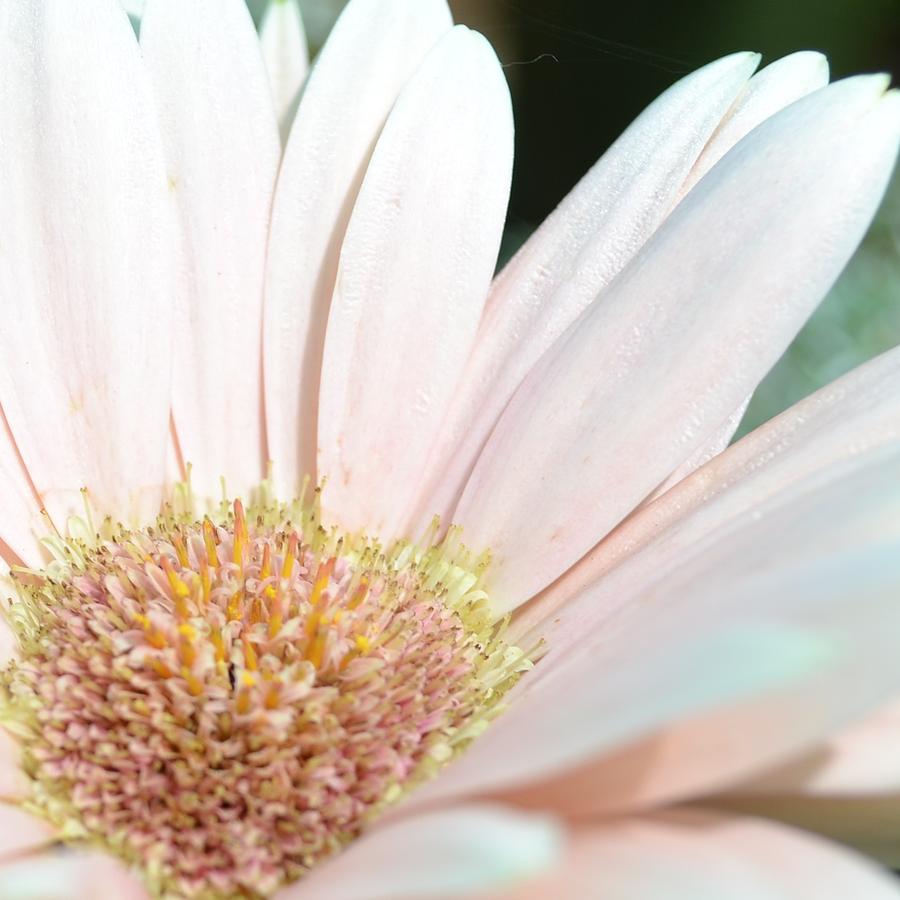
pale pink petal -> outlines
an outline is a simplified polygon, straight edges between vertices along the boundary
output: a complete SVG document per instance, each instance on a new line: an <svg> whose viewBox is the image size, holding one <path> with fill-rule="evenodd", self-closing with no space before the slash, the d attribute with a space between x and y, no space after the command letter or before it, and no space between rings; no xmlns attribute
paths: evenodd
<svg viewBox="0 0 900 900"><path fill-rule="evenodd" d="M819 52L801 51L782 58L764 68L751 79L740 98L708 143L682 188L682 195L686 195L707 172L740 140L759 124L786 106L828 83L829 69L827 58ZM676 469L657 490L654 497L664 493L726 448L737 430L750 401L749 395L704 445Z"/></svg>
<svg viewBox="0 0 900 900"><path fill-rule="evenodd" d="M305 79L309 65L307 43L298 0L269 0L259 31L260 42L270 81L276 113L282 135L286 138L293 120L300 90Z"/></svg>
<svg viewBox="0 0 900 900"><path fill-rule="evenodd" d="M171 363L172 229L165 173L134 32L118 0L85 0L76 4L8 0L0 13L0 163L3 172L0 205L6 212L0 225L0 294L16 306L17 318L0 332L0 402L31 478L58 527L65 528L67 515L85 512L79 489L87 485L95 511L122 520L146 520L158 513L164 480Z"/></svg>
<svg viewBox="0 0 900 900"><path fill-rule="evenodd" d="M827 795L900 794L900 702L894 701L843 731L831 737L810 754L757 778L738 789L742 793Z"/></svg>
<svg viewBox="0 0 900 900"><path fill-rule="evenodd" d="M56 831L49 823L23 810L17 806L4 802L0 802L0 862L20 854L47 845L55 839Z"/></svg>
<svg viewBox="0 0 900 900"><path fill-rule="evenodd" d="M438 44L400 95L377 144L347 230L327 329L320 396L318 470L324 481L322 506L328 516L350 530L367 529L387 540L403 528L422 469L472 345L497 258L509 194L513 148L512 114L508 89L497 57L485 39L460 25Z"/></svg>
<svg viewBox="0 0 900 900"><path fill-rule="evenodd" d="M807 796L798 794L754 795L739 795L709 798L704 803L727 811L745 815L764 816L804 830L812 831L852 847L894 868L900 868L900 792L851 796Z"/></svg>
<svg viewBox="0 0 900 900"><path fill-rule="evenodd" d="M750 402L751 397L747 397L737 409L726 418L724 422L698 450L675 470L651 496L645 503L650 503L669 490L725 450L737 430Z"/></svg>
<svg viewBox="0 0 900 900"><path fill-rule="evenodd" d="M0 496L3 500L0 516L0 557L7 566L15 564L40 567L47 556L38 540L48 531L49 523L40 516L40 502L32 488L17 449L3 417L0 412Z"/></svg>
<svg viewBox="0 0 900 900"><path fill-rule="evenodd" d="M900 130L900 94L884 94L885 79L869 76L840 82L806 97L764 122L739 144L692 191L605 294L602 303L592 305L535 367L507 406L473 472L454 518L465 527L468 543L493 551L490 587L498 612L517 606L564 572L706 442L762 378L830 287L861 238L882 195L895 158Z"/></svg>
<svg viewBox="0 0 900 900"><path fill-rule="evenodd" d="M768 65L753 77L728 115L719 126L690 173L682 190L685 195L727 152L753 129L780 110L810 93L828 84L829 70L827 58L821 52L801 51L786 56Z"/></svg>
<svg viewBox="0 0 900 900"><path fill-rule="evenodd" d="M652 558L646 554L647 565L656 572L675 561L695 544L748 513L755 506L811 474L900 437L900 347L861 366L807 398L750 434L668 493L629 518L533 602L516 613L512 635L525 635L530 629L549 635L559 630L552 622L556 610L566 601L600 579L616 565L655 541ZM568 616L562 612L560 629L567 631Z"/></svg>
<svg viewBox="0 0 900 900"><path fill-rule="evenodd" d="M27 795L29 781L21 767L21 744L0 727L0 801L20 800ZM0 651L0 664L2 664L2 651Z"/></svg>
<svg viewBox="0 0 900 900"><path fill-rule="evenodd" d="M491 900L662 900L863 900L899 900L900 882L868 861L827 842L771 822L699 811L675 811L651 817L584 827L575 832L568 853L554 872L525 888L491 895Z"/></svg>
<svg viewBox="0 0 900 900"><path fill-rule="evenodd" d="M377 827L353 843L333 860L322 864L302 881L279 892L274 900L392 900L467 896L476 890L492 888L533 875L552 865L560 848L562 834L555 822L548 817L523 814L500 807L479 805L434 812Z"/></svg>
<svg viewBox="0 0 900 900"><path fill-rule="evenodd" d="M445 0L351 0L320 53L306 83L280 171L273 211L267 270L264 333L264 366L268 449L280 490L294 494L306 473L314 477L316 460L316 415L325 330L343 235L374 144L401 88L452 21Z"/></svg>
<svg viewBox="0 0 900 900"><path fill-rule="evenodd" d="M198 496L220 500L222 476L231 495L243 493L265 475L261 339L264 267L271 201L281 150L270 90L253 22L243 0L147 0L141 27L141 48L153 83L163 134L170 190L178 207L183 236L181 256L183 283L176 307L173 413L184 462L192 464L191 481Z"/></svg>
<svg viewBox="0 0 900 900"><path fill-rule="evenodd" d="M713 131L743 89L758 61L757 54L739 53L717 61L685 77L649 106L614 144L528 242L495 281L472 355L430 458L414 521L423 526L434 514L449 516L478 454L510 396L539 357L626 264L670 211L685 179Z"/></svg>
<svg viewBox="0 0 900 900"><path fill-rule="evenodd" d="M508 697L509 708L454 766L413 796L412 803L474 791L511 792L524 803L552 803L574 812L632 808L719 790L797 756L898 692L900 657L896 651L900 582L900 492L891 489L900 473L900 450L895 443L803 480L691 546L673 561L652 544L571 602L564 630L548 636L548 654Z"/></svg>
<svg viewBox="0 0 900 900"><path fill-rule="evenodd" d="M5 900L150 900L150 896L136 875L123 864L108 854L55 850L0 865L0 895Z"/></svg>

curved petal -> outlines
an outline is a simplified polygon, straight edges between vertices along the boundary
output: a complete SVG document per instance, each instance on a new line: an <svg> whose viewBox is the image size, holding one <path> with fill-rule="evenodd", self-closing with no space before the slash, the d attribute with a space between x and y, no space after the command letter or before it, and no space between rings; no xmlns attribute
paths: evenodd
<svg viewBox="0 0 900 900"><path fill-rule="evenodd" d="M900 701L894 701L843 731L831 737L811 753L771 772L765 773L739 789L740 793L781 794L800 794L808 796L858 796L868 794L900 794Z"/></svg>
<svg viewBox="0 0 900 900"><path fill-rule="evenodd" d="M76 853L60 850L0 865L0 895L6 900L150 900L150 896L139 880L121 862L104 853Z"/></svg>
<svg viewBox="0 0 900 900"><path fill-rule="evenodd" d="M402 531L427 454L435 438L473 342L497 258L510 188L513 147L513 126L509 94L499 61L484 38L460 25L438 44L400 95L376 147L347 229L327 328L320 397L318 461L324 512L350 530L365 529L387 540Z"/></svg>
<svg viewBox="0 0 900 900"><path fill-rule="evenodd" d="M644 503L650 503L682 481L699 468L726 450L731 440L738 428L749 405L751 397L747 397L734 412L729 415L723 423L699 449L676 469L654 492Z"/></svg>
<svg viewBox="0 0 900 900"><path fill-rule="evenodd" d="M493 896L491 900L541 900L550 896L562 900L729 900L843 900L863 897L867 900L899 900L900 887L894 877L841 848L774 823L701 811L675 811L651 817L586 827L576 831L569 852L557 870L529 887Z"/></svg>
<svg viewBox="0 0 900 900"><path fill-rule="evenodd" d="M223 476L232 495L240 494L263 479L265 468L261 347L263 280L270 207L280 155L280 145L268 81L252 20L243 0L147 0L141 27L141 49L153 82L162 127L170 188L179 211L183 234L181 260L184 278L176 313L173 415L184 461L192 465L191 481L197 495L218 501Z"/></svg>
<svg viewBox="0 0 900 900"><path fill-rule="evenodd" d="M558 826L549 817L526 815L494 806L470 806L430 813L376 827L355 841L336 858L318 867L302 881L279 892L274 900L309 900L326 897L330 900L401 900L405 898L440 898L467 895L477 890L491 888L534 875L553 863L560 847L561 837Z"/></svg>
<svg viewBox="0 0 900 900"><path fill-rule="evenodd" d="M624 266L670 212L683 183L710 136L742 90L758 61L756 53L738 53L707 65L678 82L649 106L611 147L525 245L494 282L473 352L430 457L414 520L424 526L436 513L446 518L451 513L478 454L508 400L534 363Z"/></svg>
<svg viewBox="0 0 900 900"><path fill-rule="evenodd" d="M158 513L164 487L171 358L172 220L159 143L134 32L117 0L87 0L79 4L9 0L0 11L0 163L3 173L0 206L7 211L0 223L0 294L17 309L16 323L8 316L0 333L0 403L30 476L58 528L65 529L67 516L84 512L80 487L88 486L94 510L123 521L147 521Z"/></svg>
<svg viewBox="0 0 900 900"><path fill-rule="evenodd" d="M307 74L309 64L307 42L298 0L269 0L259 30L262 51L269 77L277 119L282 137L286 139L292 123L298 100L299 93Z"/></svg>
<svg viewBox="0 0 900 900"><path fill-rule="evenodd" d="M445 0L352 0L343 12L309 75L285 152L275 195L267 266L264 331L264 371L268 448L276 481L282 493L295 494L305 475L315 476L316 452L316 418L325 330L344 232L374 144L401 88L452 22Z"/></svg>
<svg viewBox="0 0 900 900"><path fill-rule="evenodd" d="M784 57L766 66L751 79L738 100L716 130L691 171L682 189L682 195L686 195L713 166L734 146L760 124L782 109L812 92L826 86L829 81L829 67L827 59L823 54L812 51L800 51Z"/></svg>
<svg viewBox="0 0 900 900"><path fill-rule="evenodd" d="M792 339L858 244L884 191L900 139L900 94L885 94L883 77L862 77L837 83L800 100L755 129L691 192L595 306L591 306L535 367L507 406L478 461L455 516L473 546L492 548L491 586L498 613L515 607L559 576L648 496L680 463L691 456L742 402Z"/></svg>
<svg viewBox="0 0 900 900"><path fill-rule="evenodd" d="M513 793L518 803L553 803L575 813L630 809L720 790L802 753L898 692L900 666L895 637L900 617L896 596L900 586L900 492L889 489L900 475L900 446L872 451L793 486L670 559L650 545L573 601L563 633L548 635L548 655L509 695L509 708L460 760L413 797L411 803L476 791Z"/></svg>
<svg viewBox="0 0 900 900"><path fill-rule="evenodd" d="M751 433L666 494L631 516L537 599L517 612L511 634L517 638L532 630L548 637L559 629L552 623L556 610L624 560L656 541L653 559L647 563L656 571L690 550L691 546L745 515L757 505L816 472L866 451L900 439L900 346L872 360L825 387ZM563 610L560 625L565 632L568 616Z"/></svg>

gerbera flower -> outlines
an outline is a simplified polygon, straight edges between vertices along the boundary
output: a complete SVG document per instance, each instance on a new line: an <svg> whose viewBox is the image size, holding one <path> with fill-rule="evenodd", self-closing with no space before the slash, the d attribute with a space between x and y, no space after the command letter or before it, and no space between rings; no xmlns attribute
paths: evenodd
<svg viewBox="0 0 900 900"><path fill-rule="evenodd" d="M7 0L0 11L1 282L7 303L0 356L0 551L9 567L1 712L0 894L6 898L393 898L466 895L549 870L515 896L898 897L899 891L870 864L779 824L683 808L691 799L737 809L761 777L809 752L900 691L898 352L870 362L724 452L746 399L841 271L875 211L897 153L900 105L879 75L829 85L821 56L797 53L760 71L754 53L729 55L683 79L646 110L492 283L509 188L513 124L502 68L485 40L452 23L444 0L352 0L300 89L299 18L282 8L271 13L261 45L242 0L149 0L137 40L115 0Z"/></svg>

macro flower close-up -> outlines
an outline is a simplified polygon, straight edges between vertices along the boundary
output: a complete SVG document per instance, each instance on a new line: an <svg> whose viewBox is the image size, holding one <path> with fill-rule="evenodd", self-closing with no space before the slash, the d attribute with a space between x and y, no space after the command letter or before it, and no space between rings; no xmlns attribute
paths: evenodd
<svg viewBox="0 0 900 900"><path fill-rule="evenodd" d="M798 51L762 66L759 53L733 52L680 78L641 113L506 264L498 266L513 173L514 117L505 70L488 39L453 20L446 0L349 0L311 65L299 5L272 0L257 27L244 0L0 0L0 414L0 900L541 900L900 898L900 723L900 347L870 360L733 442L750 397L850 262L884 197L900 145L900 97L883 74L830 79L822 53Z"/></svg>

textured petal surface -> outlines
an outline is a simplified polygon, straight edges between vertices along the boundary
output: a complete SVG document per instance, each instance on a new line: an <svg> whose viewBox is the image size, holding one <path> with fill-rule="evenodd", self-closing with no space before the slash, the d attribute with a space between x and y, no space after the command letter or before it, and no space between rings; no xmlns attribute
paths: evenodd
<svg viewBox="0 0 900 900"><path fill-rule="evenodd" d="M474 350L431 455L415 521L426 525L435 513L448 517L479 452L509 398L535 362L632 257L670 211L684 181L717 125L741 92L759 59L754 53L738 53L715 62L682 79L645 110L546 221L495 281Z"/></svg>
<svg viewBox="0 0 900 900"><path fill-rule="evenodd" d="M6 900L149 900L149 895L135 875L131 874L123 865L112 857L101 853L74 853L59 851L23 859L0 866L0 895Z"/></svg>
<svg viewBox="0 0 900 900"><path fill-rule="evenodd" d="M600 579L616 565L654 541L653 570L663 569L711 534L749 514L755 506L810 475L863 452L900 439L900 347L861 366L792 407L746 437L668 493L629 518L543 594L516 614L512 634L520 637L531 629L553 641L557 631L569 641L581 625L563 611L557 624L552 621L556 610L566 601Z"/></svg>
<svg viewBox="0 0 900 900"><path fill-rule="evenodd" d="M259 28L260 42L270 81L276 114L282 136L286 138L293 120L301 88L308 70L308 49L298 0L270 0Z"/></svg>
<svg viewBox="0 0 900 900"><path fill-rule="evenodd" d="M900 893L896 880L867 861L826 842L773 823L696 811L676 811L650 818L628 820L606 826L586 827L576 833L569 852L557 871L524 889L492 896L492 900L646 900L842 900L849 897L870 900L898 900Z"/></svg>
<svg viewBox="0 0 900 900"><path fill-rule="evenodd" d="M468 542L493 551L491 583L498 612L514 607L558 577L643 500L682 462L690 457L743 401L788 344L857 246L879 201L895 158L900 124L900 95L884 95L885 80L879 76L842 81L795 103L754 130L685 199L603 297L580 318L535 367L507 407L476 466L455 517L465 528Z"/></svg>
<svg viewBox="0 0 900 900"><path fill-rule="evenodd" d="M518 814L500 807L470 806L432 813L378 827L356 841L334 860L324 864L301 882L280 892L275 900L313 900L326 897L330 900L392 900L465 896L477 890L490 888L533 875L551 865L560 849L561 835L557 825L550 818Z"/></svg>
<svg viewBox="0 0 900 900"><path fill-rule="evenodd" d="M283 492L294 493L305 474L316 475L316 417L325 330L343 236L374 144L401 88L452 21L445 0L352 0L338 21L310 73L285 152L274 203L267 269L264 335L264 364L268 452L273 462L275 480Z"/></svg>
<svg viewBox="0 0 900 900"><path fill-rule="evenodd" d="M88 486L95 509L121 520L150 518L157 513L162 495L170 388L171 222L165 175L134 34L125 12L116 0L87 0L78 4L9 0L0 10L0 198L5 213L0 229L0 294L17 308L15 327L8 316L0 333L0 402L32 480L59 528L64 528L68 514L84 512L79 488Z"/></svg>
<svg viewBox="0 0 900 900"><path fill-rule="evenodd" d="M683 196L736 144L755 127L791 103L828 84L829 68L826 57L819 52L801 51L782 58L767 66L753 77L729 114L723 121L697 161L682 189ZM676 469L656 491L657 495L665 492L726 448L737 430L750 401L749 395L701 448Z"/></svg>
<svg viewBox="0 0 900 900"><path fill-rule="evenodd" d="M183 283L176 311L173 413L184 462L192 464L192 483L199 496L218 500L221 496L220 478L225 477L231 495L245 491L263 477L265 457L262 409L261 331L264 269L270 207L281 150L268 81L252 20L243 0L198 0L187 5L179 0L148 0L141 23L141 48L152 78L162 126L170 189L178 206L183 233L182 251Z"/></svg>
<svg viewBox="0 0 900 900"><path fill-rule="evenodd" d="M515 797L526 802L551 802L577 812L629 808L716 790L805 752L831 733L893 696L900 673L895 637L900 618L896 597L900 584L900 492L886 490L900 475L900 448L882 448L797 484L690 547L676 560L667 560L652 544L581 595L567 610L566 637L550 635L548 656L510 693L508 710L456 765L415 795L412 802L468 791L517 787Z"/></svg>
<svg viewBox="0 0 900 900"><path fill-rule="evenodd" d="M401 531L422 469L472 345L497 258L510 187L513 146L512 115L508 89L496 55L484 38L460 25L440 42L399 97L376 147L347 230L327 330L320 399L318 469L324 480L323 509L349 530L366 529L387 539Z"/></svg>
<svg viewBox="0 0 900 900"><path fill-rule="evenodd" d="M801 51L784 57L766 66L752 78L703 151L682 188L684 195L736 144L757 126L780 110L810 93L827 85L829 80L829 68L827 59L821 52Z"/></svg>

